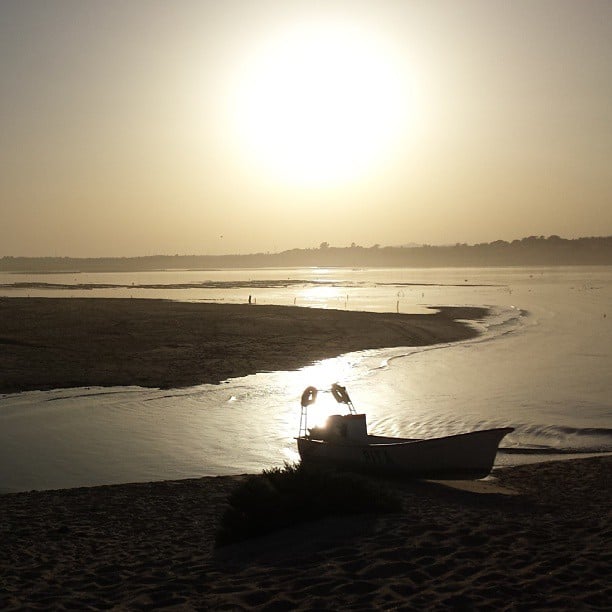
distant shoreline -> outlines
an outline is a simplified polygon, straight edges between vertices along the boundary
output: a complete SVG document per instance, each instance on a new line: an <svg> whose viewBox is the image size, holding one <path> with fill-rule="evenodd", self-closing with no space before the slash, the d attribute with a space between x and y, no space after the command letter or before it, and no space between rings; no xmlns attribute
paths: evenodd
<svg viewBox="0 0 612 612"><path fill-rule="evenodd" d="M94 386L138 386L154 388L174 388L219 383L228 379L267 371L294 370L317 361L353 351L404 346L419 346L470 339L479 333L464 320L481 320L489 313L486 308L464 307L440 307L436 313L427 315L359 312L265 305L191 303L149 299L87 298L2 298L0 302L0 393Z"/></svg>
<svg viewBox="0 0 612 612"><path fill-rule="evenodd" d="M472 245L461 243L443 246L424 245L410 246L364 246L335 247L323 242L318 248L298 248L276 253L263 253L216 255L159 255L135 257L21 257L5 256L0 259L0 272L46 273L113 272L135 272L171 270L207 270L239 268L349 267L493 267L540 266L612 265L612 236L566 239L553 235L548 237L531 236L510 242L502 240Z"/></svg>

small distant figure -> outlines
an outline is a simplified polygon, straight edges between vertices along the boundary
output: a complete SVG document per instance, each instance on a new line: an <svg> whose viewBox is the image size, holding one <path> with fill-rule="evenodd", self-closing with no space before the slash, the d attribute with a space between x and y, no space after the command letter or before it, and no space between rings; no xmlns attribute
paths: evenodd
<svg viewBox="0 0 612 612"><path fill-rule="evenodd" d="M252 302L252 297L250 294L248 298L248 303L251 304Z"/></svg>

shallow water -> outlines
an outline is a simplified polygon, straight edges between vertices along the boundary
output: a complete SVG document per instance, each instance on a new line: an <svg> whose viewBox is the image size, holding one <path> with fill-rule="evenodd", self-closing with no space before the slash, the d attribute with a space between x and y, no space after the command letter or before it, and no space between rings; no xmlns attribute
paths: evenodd
<svg viewBox="0 0 612 612"><path fill-rule="evenodd" d="M260 304L270 303L380 311L423 312L430 305L489 305L493 314L480 326L482 336L464 343L352 353L293 372L263 373L214 385L167 391L130 388L58 390L0 396L0 491L27 490L251 472L297 459L294 439L299 425L299 398L304 387L312 384L326 389L335 380L346 384L357 409L367 412L370 431L412 437L426 437L496 426L515 426L516 431L504 439L496 463L501 466L573 453L612 452L612 267L566 268L329 270L257 270L121 274L39 275L24 281L21 275L0 275L0 295L80 295L126 297L126 290L136 297L169 297L196 301L243 302L250 296ZM75 287L75 280L95 288L44 288L40 283L60 283ZM327 394L319 394L321 409L336 410ZM15 282L39 282L36 290L10 287Z"/></svg>

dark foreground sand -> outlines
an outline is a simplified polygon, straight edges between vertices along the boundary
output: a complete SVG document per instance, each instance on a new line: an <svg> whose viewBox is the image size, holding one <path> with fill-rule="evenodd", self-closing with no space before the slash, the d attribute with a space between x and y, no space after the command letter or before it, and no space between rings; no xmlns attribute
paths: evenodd
<svg viewBox="0 0 612 612"><path fill-rule="evenodd" d="M296 369L315 361L348 352L373 348L422 345L466 339L476 335L475 329L456 319L482 319L488 311L478 308L442 308L433 315L386 314L273 306L200 304L144 299L0 298L0 393L86 386L113 386L132 385L169 388L220 382L228 378L268 371Z"/></svg>
<svg viewBox="0 0 612 612"><path fill-rule="evenodd" d="M612 458L606 457L520 467L496 472L500 485L514 489L517 494L465 492L434 483L399 483L404 509L396 515L327 519L214 551L213 538L227 495L241 477L228 477L13 494L0 497L0 609L73 609L174 607L178 609L344 610L399 609L608 609L612 600L612 504L610 482Z"/></svg>

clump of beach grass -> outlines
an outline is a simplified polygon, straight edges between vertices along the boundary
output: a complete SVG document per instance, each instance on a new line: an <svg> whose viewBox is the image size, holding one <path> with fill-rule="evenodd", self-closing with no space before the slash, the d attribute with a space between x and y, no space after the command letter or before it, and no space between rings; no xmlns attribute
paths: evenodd
<svg viewBox="0 0 612 612"><path fill-rule="evenodd" d="M356 514L397 512L402 508L399 498L391 492L362 476L355 474L307 468L300 464L285 464L283 468L264 470L262 474L250 476L231 493L216 538L217 547L261 535L290 526L331 516Z"/></svg>

